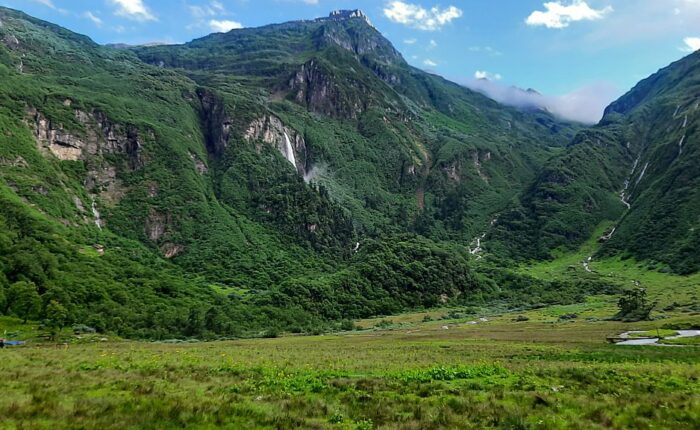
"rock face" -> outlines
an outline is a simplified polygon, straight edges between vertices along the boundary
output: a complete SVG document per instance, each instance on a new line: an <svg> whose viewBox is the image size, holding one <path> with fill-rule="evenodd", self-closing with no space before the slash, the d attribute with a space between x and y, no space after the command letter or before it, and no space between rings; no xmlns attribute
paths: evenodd
<svg viewBox="0 0 700 430"><path fill-rule="evenodd" d="M334 44L354 53L356 57L371 56L385 64L395 64L404 62L403 57L373 26L366 15L360 10L338 10L333 12L326 18L321 18L317 21L337 23L339 25L326 25L320 28L314 35L318 48L322 48L330 44ZM353 25L353 21L359 21L367 25Z"/></svg>
<svg viewBox="0 0 700 430"><path fill-rule="evenodd" d="M12 50L16 50L20 47L20 43L16 36L15 36L11 34L8 34L4 36L3 40L2 40L6 47L7 47Z"/></svg>
<svg viewBox="0 0 700 430"><path fill-rule="evenodd" d="M136 170L142 168L145 162L142 152L143 140L136 126L118 124L110 120L103 112L95 111L90 113L79 110L74 111L75 118L85 129L81 132L70 131L61 124L54 123L36 109L30 108L28 112L35 139L40 150L46 154L51 154L60 160L69 161L84 161L87 169L85 188L99 192L101 200L111 205L118 203L126 191L117 174L118 167L105 161L104 155L121 155L125 157L125 169ZM151 132L148 139L156 139ZM70 106L64 102L64 106Z"/></svg>
<svg viewBox="0 0 700 430"><path fill-rule="evenodd" d="M158 212L153 209L152 208L146 220L144 228L147 236L151 241L156 242L160 241L166 234L166 229L168 222L167 216L162 214Z"/></svg>
<svg viewBox="0 0 700 430"><path fill-rule="evenodd" d="M280 152L289 162L293 164L298 173L305 175L310 169L308 164L306 144L303 137L295 130L284 125L279 118L271 115L267 115L253 121L246 130L244 136L246 140L257 140L272 145L277 148Z"/></svg>
<svg viewBox="0 0 700 430"><path fill-rule="evenodd" d="M201 160L200 160L198 156L190 152L189 155L194 164L194 167L198 174L203 175L207 174L209 170L206 164Z"/></svg>
<svg viewBox="0 0 700 430"><path fill-rule="evenodd" d="M363 19L368 25L372 26L371 22L367 16L363 11L359 9L353 10L338 10L332 11L327 19L332 20L340 21L355 18Z"/></svg>
<svg viewBox="0 0 700 430"><path fill-rule="evenodd" d="M143 166L144 161L140 152L142 144L138 129L131 125L125 126L112 122L102 112L96 111L91 113L75 110L75 119L85 127L85 131L82 135L66 129L62 124L55 124L36 109L30 108L28 112L33 122L34 135L40 148L46 148L60 160L87 160L91 157L109 154L126 154L129 167L134 170Z"/></svg>
<svg viewBox="0 0 700 430"><path fill-rule="evenodd" d="M349 94L340 90L341 86L336 83L337 79L334 75L332 69L316 60L310 60L299 68L289 82L289 88L295 96L295 100L312 112L340 119L356 119L366 108L364 101L357 95ZM359 93L361 89L358 83L347 83Z"/></svg>
<svg viewBox="0 0 700 430"><path fill-rule="evenodd" d="M200 119L208 153L217 158L223 155L223 153L227 146L231 130L231 120L227 115L225 105L222 99L214 93L205 89L201 88L197 90L197 95L199 102L199 107Z"/></svg>

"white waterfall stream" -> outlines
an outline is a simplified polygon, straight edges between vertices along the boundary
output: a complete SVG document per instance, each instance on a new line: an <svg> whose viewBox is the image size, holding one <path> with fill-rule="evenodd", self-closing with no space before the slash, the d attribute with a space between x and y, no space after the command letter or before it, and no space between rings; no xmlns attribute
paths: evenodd
<svg viewBox="0 0 700 430"><path fill-rule="evenodd" d="M92 198L91 210L94 218L94 222L97 227L101 230L102 229L102 225L101 216L97 208L96 202L94 196Z"/></svg>
<svg viewBox="0 0 700 430"><path fill-rule="evenodd" d="M646 163L640 175L636 181L635 185L638 185L641 181L642 180L649 165L649 163Z"/></svg>
<svg viewBox="0 0 700 430"><path fill-rule="evenodd" d="M630 172L629 177L625 180L623 189L620 193L620 199L623 204L630 210L631 206L628 200L626 193L629 188L630 182L635 171L639 163L640 159L641 158L637 157Z"/></svg>
<svg viewBox="0 0 700 430"><path fill-rule="evenodd" d="M285 147L284 154L286 158L295 168L296 170L296 161L292 145L287 133L286 132L284 133L285 139Z"/></svg>

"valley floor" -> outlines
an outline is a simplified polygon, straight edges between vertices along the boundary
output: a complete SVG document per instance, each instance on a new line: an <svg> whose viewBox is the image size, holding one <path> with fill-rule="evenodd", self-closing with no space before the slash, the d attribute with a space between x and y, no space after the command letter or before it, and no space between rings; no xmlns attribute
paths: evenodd
<svg viewBox="0 0 700 430"><path fill-rule="evenodd" d="M515 323L513 313L490 317L473 325L466 319L414 322L425 313L396 317L392 328L325 336L177 344L110 341L60 346L29 346L0 350L0 429L31 428L114 428L349 429L429 429L448 428L561 429L632 428L681 429L700 428L700 349L696 347L632 347L607 344L605 337L633 329L650 329L671 323L700 324L700 316L678 315L660 321L629 324L579 319L563 323L556 315L570 309L544 309L523 314L531 320ZM372 326L377 321L364 321L361 325Z"/></svg>

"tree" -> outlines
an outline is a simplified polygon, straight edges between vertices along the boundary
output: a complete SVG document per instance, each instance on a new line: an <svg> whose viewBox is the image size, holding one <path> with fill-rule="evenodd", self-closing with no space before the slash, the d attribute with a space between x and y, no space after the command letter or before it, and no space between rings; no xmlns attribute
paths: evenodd
<svg viewBox="0 0 700 430"><path fill-rule="evenodd" d="M650 319L650 314L656 303L648 303L646 290L643 288L637 288L635 289L624 291L622 296L618 301L619 313L613 318L615 319L625 321L640 321Z"/></svg>
<svg viewBox="0 0 700 430"><path fill-rule="evenodd" d="M6 311L7 297L6 299L5 289L0 282L0 313L4 313Z"/></svg>
<svg viewBox="0 0 700 430"><path fill-rule="evenodd" d="M10 310L19 317L26 323L28 319L36 316L40 309L41 305L41 299L37 291L37 287L33 282L21 281L13 284L10 288L8 296L8 299Z"/></svg>
<svg viewBox="0 0 700 430"><path fill-rule="evenodd" d="M185 333L188 336L198 336L202 334L203 326L203 322L201 316L200 311L194 308L191 308L186 322Z"/></svg>
<svg viewBox="0 0 700 430"><path fill-rule="evenodd" d="M205 313L205 320L204 325L207 330L212 332L217 333L221 332L222 326L222 316L220 311L216 307L212 307Z"/></svg>
<svg viewBox="0 0 700 430"><path fill-rule="evenodd" d="M66 325L68 318L68 312L63 305L55 300L51 300L46 307L46 318L45 323L50 332L51 339L54 340L63 327Z"/></svg>

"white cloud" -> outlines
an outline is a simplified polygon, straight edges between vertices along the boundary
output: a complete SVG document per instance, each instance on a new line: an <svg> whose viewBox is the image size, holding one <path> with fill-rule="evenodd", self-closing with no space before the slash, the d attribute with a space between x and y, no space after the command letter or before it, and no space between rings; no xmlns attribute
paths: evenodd
<svg viewBox="0 0 700 430"><path fill-rule="evenodd" d="M226 10L224 6L220 1L214 0L210 3L212 9L213 9L219 12L220 13L224 13L227 11Z"/></svg>
<svg viewBox="0 0 700 430"><path fill-rule="evenodd" d="M436 41L434 40L430 40L428 45L428 49L434 49L438 47L438 45Z"/></svg>
<svg viewBox="0 0 700 430"><path fill-rule="evenodd" d="M143 0L109 0L113 5L117 7L115 14L118 16L137 21L157 21L157 17L153 15L143 2Z"/></svg>
<svg viewBox="0 0 700 430"><path fill-rule="evenodd" d="M56 7L52 0L28 0L39 4L40 4L56 11L64 15L68 14L68 10Z"/></svg>
<svg viewBox="0 0 700 430"><path fill-rule="evenodd" d="M417 43L417 39L413 38L408 38L410 39L406 39L403 41L405 44L412 45L416 43Z"/></svg>
<svg viewBox="0 0 700 430"><path fill-rule="evenodd" d="M558 117L568 120L589 124L597 123L602 117L605 108L620 95L620 91L612 84L604 82L600 82L585 86L560 96L550 96L541 94L533 90L524 90L485 79L476 78L462 83L474 91L479 92L500 103L524 109L545 110Z"/></svg>
<svg viewBox="0 0 700 430"><path fill-rule="evenodd" d="M103 23L102 19L93 14L91 11L87 11L82 14L82 17L91 21L98 27L101 27Z"/></svg>
<svg viewBox="0 0 700 430"><path fill-rule="evenodd" d="M584 0L572 0L571 4L565 5L559 0L555 1L544 3L544 7L547 11L534 11L526 18L526 24L532 26L544 26L548 28L552 28L559 29L568 27L571 22L589 20L589 21L601 19L614 10L610 5L602 9L593 9Z"/></svg>
<svg viewBox="0 0 700 430"><path fill-rule="evenodd" d="M389 20L421 30L428 31L433 31L438 30L455 19L460 18L463 14L462 10L454 6L450 6L442 10L436 6L428 10L419 5L407 3L400 1L391 1L384 9L384 14Z"/></svg>
<svg viewBox="0 0 700 430"><path fill-rule="evenodd" d="M700 37L686 37L683 41L685 45L681 50L684 52L694 52L700 50Z"/></svg>
<svg viewBox="0 0 700 430"><path fill-rule="evenodd" d="M474 75L474 78L478 80L484 80L484 79L492 81L497 81L502 79L502 75L498 74L499 73L493 74L487 71L477 70Z"/></svg>
<svg viewBox="0 0 700 430"><path fill-rule="evenodd" d="M200 5L189 6L189 9L192 16L196 18L201 19L205 17L210 17L222 14L225 15L227 12L223 4L220 1L214 0L207 5L198 6Z"/></svg>
<svg viewBox="0 0 700 430"><path fill-rule="evenodd" d="M430 59L425 59L423 62L424 65L430 67L436 67L438 64Z"/></svg>
<svg viewBox="0 0 700 430"><path fill-rule="evenodd" d="M57 9L55 5L53 4L52 0L29 0L35 2L50 8L53 9Z"/></svg>
<svg viewBox="0 0 700 430"><path fill-rule="evenodd" d="M240 22L228 20L210 20L209 25L212 31L219 32L228 32L234 29L240 29L244 27Z"/></svg>

